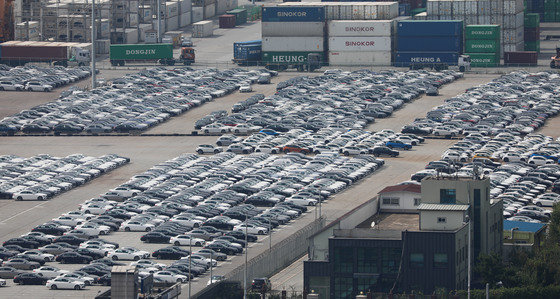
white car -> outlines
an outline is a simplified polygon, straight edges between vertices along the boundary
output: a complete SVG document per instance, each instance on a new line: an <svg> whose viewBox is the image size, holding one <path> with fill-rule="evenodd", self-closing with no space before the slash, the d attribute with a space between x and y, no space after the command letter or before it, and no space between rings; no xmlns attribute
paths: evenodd
<svg viewBox="0 0 560 299"><path fill-rule="evenodd" d="M52 91L53 87L52 86L47 84L43 84L39 82L28 82L25 87L25 90L30 91L42 91L47 92Z"/></svg>
<svg viewBox="0 0 560 299"><path fill-rule="evenodd" d="M560 199L551 197L538 197L532 200L533 204L539 207L546 206L552 207L553 206L560 201Z"/></svg>
<svg viewBox="0 0 560 299"><path fill-rule="evenodd" d="M261 144L256 147L255 152L259 152L271 154L277 154L281 151L276 147L274 147L270 145L266 144Z"/></svg>
<svg viewBox="0 0 560 299"><path fill-rule="evenodd" d="M156 227L155 225L147 222L135 220L130 220L126 221L121 224L120 229L128 232L133 231L139 231L148 232L152 230Z"/></svg>
<svg viewBox="0 0 560 299"><path fill-rule="evenodd" d="M245 134L259 131L263 127L258 126L254 126L249 124L238 124L237 126L233 127L232 131L235 133L243 133Z"/></svg>
<svg viewBox="0 0 560 299"><path fill-rule="evenodd" d="M293 203L297 205L304 206L315 206L318 202L318 200L311 198L302 197L294 196L296 197L291 197L286 199L285 202L289 203Z"/></svg>
<svg viewBox="0 0 560 299"><path fill-rule="evenodd" d="M459 134L460 133L459 130L449 127L441 126L437 126L432 130L432 134L436 136L455 136Z"/></svg>
<svg viewBox="0 0 560 299"><path fill-rule="evenodd" d="M0 279L0 287L2 287L6 286L6 280L2 279Z"/></svg>
<svg viewBox="0 0 560 299"><path fill-rule="evenodd" d="M215 154L219 153L223 151L223 148L220 147L207 144L202 144L197 147L196 151L198 154L211 153Z"/></svg>
<svg viewBox="0 0 560 299"><path fill-rule="evenodd" d="M69 216L61 216L57 218L55 218L52 220L61 224L69 226L74 227L83 223L87 221L86 219L80 218L76 218Z"/></svg>
<svg viewBox="0 0 560 299"><path fill-rule="evenodd" d="M193 246L204 246L205 244L205 240L198 238L193 237L189 235L177 235L179 236L171 237L169 243L172 244L179 246L180 245L189 245L189 243Z"/></svg>
<svg viewBox="0 0 560 299"><path fill-rule="evenodd" d="M80 248L84 248L89 250L95 253L103 255L106 255L114 249L104 247L99 245L89 244L88 244L84 246L80 246Z"/></svg>
<svg viewBox="0 0 560 299"><path fill-rule="evenodd" d="M109 204L95 203L90 203L92 204L85 205L80 208L83 211L89 214L98 215L102 214L114 208L114 205Z"/></svg>
<svg viewBox="0 0 560 299"><path fill-rule="evenodd" d="M79 245L80 248L84 248L88 246L89 245L94 245L110 250L114 250L116 246L112 244L106 243L101 242L96 240L89 240L85 242L84 242Z"/></svg>
<svg viewBox="0 0 560 299"><path fill-rule="evenodd" d="M242 85L241 87L240 85L239 91L243 93L247 92L251 92L253 91L251 85Z"/></svg>
<svg viewBox="0 0 560 299"><path fill-rule="evenodd" d="M23 191L13 193L13 194L12 198L19 201L24 200L46 200L48 196L44 193L39 193L27 190L23 190Z"/></svg>
<svg viewBox="0 0 560 299"><path fill-rule="evenodd" d="M342 154L347 155L345 156L354 155L367 154L369 150L354 146L346 146L340 150Z"/></svg>
<svg viewBox="0 0 560 299"><path fill-rule="evenodd" d="M513 162L526 161L526 157L524 157L516 153L507 153L500 158L505 162Z"/></svg>
<svg viewBox="0 0 560 299"><path fill-rule="evenodd" d="M211 266L215 267L216 265L217 267L217 262L216 260L207 258L201 255L192 254L192 255L186 257L182 257L181 260L185 260L187 261L191 260L200 263L205 264L210 267Z"/></svg>
<svg viewBox="0 0 560 299"><path fill-rule="evenodd" d="M82 281L86 286L94 283L95 279L91 277L85 276L79 274L73 273L67 273L59 276L56 278L65 278L77 281Z"/></svg>
<svg viewBox="0 0 560 299"><path fill-rule="evenodd" d="M253 224L247 224L243 223L243 224L238 225L233 228L233 231L239 231L244 233L246 231L250 234L254 234L263 235L268 233L268 229L263 227L257 226Z"/></svg>
<svg viewBox="0 0 560 299"><path fill-rule="evenodd" d="M46 234L39 232L30 232L20 236L29 236L36 237L45 238L51 241L52 242L55 238L56 240L57 236Z"/></svg>
<svg viewBox="0 0 560 299"><path fill-rule="evenodd" d="M69 289L80 290L85 288L85 284L83 281L79 280L75 280L70 278L61 277L59 278L52 279L47 281L46 286L48 288L53 290L62 289Z"/></svg>
<svg viewBox="0 0 560 299"><path fill-rule="evenodd" d="M463 152L462 153L454 151L446 151L442 156L442 160L448 160L456 162L464 162L468 161L470 157L469 156L467 153Z"/></svg>
<svg viewBox="0 0 560 299"><path fill-rule="evenodd" d="M87 213L80 211L72 211L64 214L61 216L67 216L75 218L82 218L88 220L89 220L95 217L95 215Z"/></svg>
<svg viewBox="0 0 560 299"><path fill-rule="evenodd" d="M108 253L107 257L112 259L113 260L140 260L140 259L149 257L149 252L137 250L138 249L128 248L120 248Z"/></svg>
<svg viewBox="0 0 560 299"><path fill-rule="evenodd" d="M132 197L137 195L142 192L140 190L125 188L127 187L116 187L118 188L111 189L108 191L117 193L118 195L124 198L127 198Z"/></svg>
<svg viewBox="0 0 560 299"><path fill-rule="evenodd" d="M140 259L142 260L135 261L130 263L131 266L139 265L143 265L147 267L150 267L157 268L160 270L168 266L166 265L161 263L157 263L152 260L146 259Z"/></svg>
<svg viewBox="0 0 560 299"><path fill-rule="evenodd" d="M173 273L174 272L166 271L159 271L155 273L154 272L153 276L155 280L158 280L162 282L169 283L178 283L176 282L182 283L188 281L188 280L187 276Z"/></svg>
<svg viewBox="0 0 560 299"><path fill-rule="evenodd" d="M24 257L31 257L43 259L45 262L49 262L54 261L55 257L53 254L44 253L38 250L29 250L19 254L19 256Z"/></svg>
<svg viewBox="0 0 560 299"><path fill-rule="evenodd" d="M33 273L35 273L39 274L44 277L49 278L54 278L60 275L62 275L70 272L66 270L61 270L55 267L49 266L42 266L42 267L35 269L33 269Z"/></svg>
<svg viewBox="0 0 560 299"><path fill-rule="evenodd" d="M170 219L170 221L176 222L180 224L185 225L189 227L194 228L200 227L203 223L203 221L197 219L193 219L193 217L177 215Z"/></svg>
<svg viewBox="0 0 560 299"><path fill-rule="evenodd" d="M550 159L545 158L547 157L539 156L533 156L529 158L528 163L541 166L540 165L554 164L554 160Z"/></svg>
<svg viewBox="0 0 560 299"><path fill-rule="evenodd" d="M214 123L209 125L208 125L201 128L202 130L205 134L214 133L225 133L230 132L230 127L225 125Z"/></svg>
<svg viewBox="0 0 560 299"><path fill-rule="evenodd" d="M1 91L5 90L10 91L20 91L24 90L24 86L23 85L14 83L10 81L8 81L2 80L4 81L0 81L0 89Z"/></svg>

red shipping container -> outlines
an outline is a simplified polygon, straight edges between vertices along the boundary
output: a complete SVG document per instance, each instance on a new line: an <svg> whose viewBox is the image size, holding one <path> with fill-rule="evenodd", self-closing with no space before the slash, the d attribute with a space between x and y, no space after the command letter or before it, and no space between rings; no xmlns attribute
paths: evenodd
<svg viewBox="0 0 560 299"><path fill-rule="evenodd" d="M536 41L540 40L540 28L538 27L536 28L524 28L524 40L527 41Z"/></svg>
<svg viewBox="0 0 560 299"><path fill-rule="evenodd" d="M31 61L50 61L59 59L63 60L67 59L68 52L67 47L63 46L34 46L30 45L26 46L12 45L6 45L4 46L0 45L1 49L1 55L2 60L9 60L28 59Z"/></svg>
<svg viewBox="0 0 560 299"><path fill-rule="evenodd" d="M234 15L224 14L226 15L221 15L219 18L219 28L234 28L236 23L236 16Z"/></svg>
<svg viewBox="0 0 560 299"><path fill-rule="evenodd" d="M518 52L505 52L504 55L504 64L507 65L537 65L538 55L538 53L534 51L520 51Z"/></svg>

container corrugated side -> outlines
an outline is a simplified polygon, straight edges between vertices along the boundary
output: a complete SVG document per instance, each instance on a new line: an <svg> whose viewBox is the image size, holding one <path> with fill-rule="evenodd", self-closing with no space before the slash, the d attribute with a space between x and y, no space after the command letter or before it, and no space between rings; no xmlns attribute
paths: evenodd
<svg viewBox="0 0 560 299"><path fill-rule="evenodd" d="M523 12L524 8L523 0L504 0L504 11L503 9L504 14L516 14L520 12Z"/></svg>
<svg viewBox="0 0 560 299"><path fill-rule="evenodd" d="M500 44L499 40L466 40L465 43L465 52L474 53L494 53L499 52L500 48Z"/></svg>
<svg viewBox="0 0 560 299"><path fill-rule="evenodd" d="M499 53L467 53L464 55L469 55L471 59L471 66L476 67L493 67L497 66L500 62L500 57Z"/></svg>
<svg viewBox="0 0 560 299"><path fill-rule="evenodd" d="M325 32L325 22L261 22L262 30L261 28L262 36L269 37L294 36L294 35L301 36L323 36Z"/></svg>
<svg viewBox="0 0 560 299"><path fill-rule="evenodd" d="M264 7L262 11L262 21L265 22L320 22L325 21L325 11L324 7Z"/></svg>
<svg viewBox="0 0 560 299"><path fill-rule="evenodd" d="M345 51L343 52L331 51L328 53L329 65L334 66L372 66L376 65L381 66L387 66L391 65L391 52L386 51L374 52L375 51L367 52L357 52Z"/></svg>
<svg viewBox="0 0 560 299"><path fill-rule="evenodd" d="M500 25L469 25L465 27L465 39L485 39L500 40Z"/></svg>
<svg viewBox="0 0 560 299"><path fill-rule="evenodd" d="M533 51L520 51L516 52L505 52L504 55L504 64L520 64L537 65L538 57L538 53L537 53Z"/></svg>
<svg viewBox="0 0 560 299"><path fill-rule="evenodd" d="M504 8L503 0L492 0L491 2L490 0L491 11L490 15L499 15L503 14Z"/></svg>
<svg viewBox="0 0 560 299"><path fill-rule="evenodd" d="M139 44L135 45L110 45L110 60L153 60L160 59L173 58L173 44Z"/></svg>
<svg viewBox="0 0 560 299"><path fill-rule="evenodd" d="M463 22L459 20L429 20L425 21L417 20L407 20L403 21L400 21L397 26L398 30L397 35L400 36L457 36L462 35L463 29Z"/></svg>
<svg viewBox="0 0 560 299"><path fill-rule="evenodd" d="M465 6L465 1L453 1L452 5L453 13L454 16L462 16L466 15Z"/></svg>
<svg viewBox="0 0 560 299"><path fill-rule="evenodd" d="M457 52L396 52L394 59L394 66L403 66L407 67L412 64L427 63L437 63L451 65L456 65L458 61L459 53Z"/></svg>
<svg viewBox="0 0 560 299"><path fill-rule="evenodd" d="M397 38L397 51L424 51L428 52L431 51L454 52L462 52L462 37L436 36L423 36L415 37L405 36L401 36Z"/></svg>
<svg viewBox="0 0 560 299"><path fill-rule="evenodd" d="M328 41L330 51L354 51L358 52L369 51L390 51L392 50L390 37L330 37Z"/></svg>
<svg viewBox="0 0 560 299"><path fill-rule="evenodd" d="M282 51L324 51L324 37L263 37L263 52L267 52L271 51L275 52Z"/></svg>
<svg viewBox="0 0 560 299"><path fill-rule="evenodd" d="M503 23L502 27L505 29L511 29L521 27L525 26L524 25L524 17L523 13L516 13L518 14L504 15L503 16Z"/></svg>
<svg viewBox="0 0 560 299"><path fill-rule="evenodd" d="M328 32L329 36L391 36L392 32L392 28L394 21L390 20L369 20L365 21L351 20L335 20L333 21L329 21L328 26Z"/></svg>
<svg viewBox="0 0 560 299"><path fill-rule="evenodd" d="M234 59L237 60L254 61L258 61L261 59L262 51L262 45L258 44L246 44L234 43Z"/></svg>
<svg viewBox="0 0 560 299"><path fill-rule="evenodd" d="M262 54L262 61L264 62L276 64L294 64L303 63L307 62L308 54L320 54L322 61L324 61L324 52L310 51L284 51L280 52L276 51L267 52L263 51Z"/></svg>

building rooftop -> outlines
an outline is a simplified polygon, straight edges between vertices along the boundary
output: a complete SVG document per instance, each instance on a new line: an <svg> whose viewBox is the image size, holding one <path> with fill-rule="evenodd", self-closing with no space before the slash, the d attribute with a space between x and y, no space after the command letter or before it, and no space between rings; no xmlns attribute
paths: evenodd
<svg viewBox="0 0 560 299"><path fill-rule="evenodd" d="M402 231L406 230L410 231L419 230L419 214L388 213L378 213L360 224L355 228L367 228L375 230L383 230ZM372 222L376 222L372 229Z"/></svg>
<svg viewBox="0 0 560 299"><path fill-rule="evenodd" d="M504 220L503 223L503 227L504 231L509 230L515 229L519 231L526 232L536 233L542 229L547 225L543 223L535 223L518 221Z"/></svg>
<svg viewBox="0 0 560 299"><path fill-rule="evenodd" d="M469 206L470 205L450 204L434 204L422 203L416 208L420 211L464 211L468 210Z"/></svg>
<svg viewBox="0 0 560 299"><path fill-rule="evenodd" d="M396 192L400 191L417 193L421 193L421 187L420 185L412 184L406 184L404 185L399 185L389 186L380 191L379 194L391 192Z"/></svg>

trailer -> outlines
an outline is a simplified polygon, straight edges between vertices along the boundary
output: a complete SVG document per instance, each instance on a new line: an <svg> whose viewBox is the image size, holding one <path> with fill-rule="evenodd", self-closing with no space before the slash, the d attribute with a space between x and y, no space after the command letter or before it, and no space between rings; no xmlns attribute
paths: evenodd
<svg viewBox="0 0 560 299"><path fill-rule="evenodd" d="M40 62L51 63L55 65L68 66L82 66L89 65L91 58L91 44L77 43L47 42L19 41L10 41L0 44L0 63L12 66L24 65L31 62Z"/></svg>
<svg viewBox="0 0 560 299"><path fill-rule="evenodd" d="M262 44L262 40L251 40L253 41L237 42L233 44L233 53L234 55L233 62L241 66L258 65L261 60Z"/></svg>
<svg viewBox="0 0 560 299"><path fill-rule="evenodd" d="M195 59L194 49L190 47L182 47L180 56L178 60L173 59L173 44L119 44L110 46L110 61L112 66L124 66L126 62L145 62L154 61L164 65L173 65L177 62L187 65L194 63Z"/></svg>
<svg viewBox="0 0 560 299"><path fill-rule="evenodd" d="M306 71L313 71L320 68L324 65L327 65L324 52L308 51L301 51L293 52L282 51L278 52L262 52L262 61L266 68L271 70L282 71L294 68L301 72Z"/></svg>

